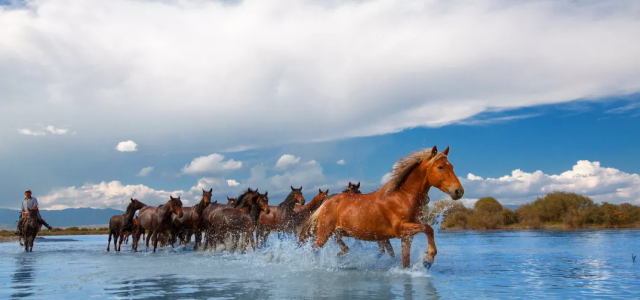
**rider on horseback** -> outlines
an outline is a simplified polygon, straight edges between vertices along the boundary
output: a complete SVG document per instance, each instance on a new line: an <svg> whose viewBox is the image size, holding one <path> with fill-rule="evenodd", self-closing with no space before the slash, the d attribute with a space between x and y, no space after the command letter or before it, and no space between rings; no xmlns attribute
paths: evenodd
<svg viewBox="0 0 640 300"><path fill-rule="evenodd" d="M22 203L22 208L20 217L18 221L17 228L15 235L22 235L22 228L23 222L28 212L34 208L37 208L38 204L37 199L31 196L32 193L30 189L25 192L25 198ZM38 222L46 227L50 230L53 228L40 216L39 210L37 214L38 216Z"/></svg>

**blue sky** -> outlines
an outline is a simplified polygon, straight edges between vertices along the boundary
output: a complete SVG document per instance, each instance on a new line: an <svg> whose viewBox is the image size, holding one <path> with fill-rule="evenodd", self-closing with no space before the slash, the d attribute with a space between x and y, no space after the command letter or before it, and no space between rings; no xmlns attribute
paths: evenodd
<svg viewBox="0 0 640 300"><path fill-rule="evenodd" d="M504 203L522 204L557 188L582 193L601 201L639 203L640 185L637 130L640 126L640 4L635 1L438 1L336 1L320 5L313 1L243 1L230 5L217 1L191 0L180 2L127 1L44 1L0 6L0 188L7 195L0 200L0 207L16 208L25 188L33 189L45 208L86 207L121 207L130 196L155 205L174 193L192 201L200 188L213 188L216 198L234 195L247 186L269 190L273 204L281 201L290 185L304 185L307 199L313 197L319 187L339 191L349 181L362 181L365 192L378 188L396 160L420 148L451 146L451 160L467 191L464 201L468 206L481 196L493 195ZM149 166L154 168L143 177L138 173ZM432 199L443 198L443 193L432 192Z"/></svg>

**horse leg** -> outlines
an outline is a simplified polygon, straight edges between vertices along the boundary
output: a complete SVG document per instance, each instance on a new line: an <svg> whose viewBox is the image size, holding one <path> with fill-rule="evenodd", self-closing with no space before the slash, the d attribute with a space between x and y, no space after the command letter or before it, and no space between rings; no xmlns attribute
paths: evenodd
<svg viewBox="0 0 640 300"><path fill-rule="evenodd" d="M124 233L121 233L120 236L120 240L118 244L118 252L122 251L121 250L121 246L123 242L124 238Z"/></svg>
<svg viewBox="0 0 640 300"><path fill-rule="evenodd" d="M395 253L392 246L390 242L390 240L385 240L387 241L382 242L384 246L384 247L391 258L395 258Z"/></svg>
<svg viewBox="0 0 640 300"><path fill-rule="evenodd" d="M194 229L194 233L195 237L194 238L194 250L197 250L198 246L201 241L201 234L202 234L199 229Z"/></svg>
<svg viewBox="0 0 640 300"><path fill-rule="evenodd" d="M337 230L335 236L336 242L337 242L341 249L341 250L338 254L338 256L343 256L347 254L348 254L349 250L348 246L346 245L342 239L344 235L343 231L341 230Z"/></svg>
<svg viewBox="0 0 640 300"><path fill-rule="evenodd" d="M403 268L408 268L410 265L410 253L413 236L409 234L409 236L402 237L401 241L402 247L402 264Z"/></svg>
<svg viewBox="0 0 640 300"><path fill-rule="evenodd" d="M152 236L152 231L151 231L147 234L146 241L146 248L150 248L149 247L150 240Z"/></svg>
<svg viewBox="0 0 640 300"><path fill-rule="evenodd" d="M117 231L115 232L114 233L114 239L113 243L114 247L114 251L117 252L118 250L117 244L118 238L119 236Z"/></svg>
<svg viewBox="0 0 640 300"><path fill-rule="evenodd" d="M112 236L112 232L113 231L109 230L108 243L107 251L109 252L110 251L110 247Z"/></svg>
<svg viewBox="0 0 640 300"><path fill-rule="evenodd" d="M385 253L385 247L384 242L380 241L377 242L377 243L379 247L379 252L377 256L378 258L382 257Z"/></svg>
<svg viewBox="0 0 640 300"><path fill-rule="evenodd" d="M156 229L154 229L152 234L151 234L153 241L153 251L155 254L158 243L158 230Z"/></svg>
<svg viewBox="0 0 640 300"><path fill-rule="evenodd" d="M430 268L434 261L437 251L434 236L434 232L432 227L428 225L424 224L414 223L406 223L401 225L401 235L404 237L411 237L417 233L422 232L426 233L428 245L428 250L425 254L423 264L427 269ZM403 244L403 266L404 264L404 246Z"/></svg>

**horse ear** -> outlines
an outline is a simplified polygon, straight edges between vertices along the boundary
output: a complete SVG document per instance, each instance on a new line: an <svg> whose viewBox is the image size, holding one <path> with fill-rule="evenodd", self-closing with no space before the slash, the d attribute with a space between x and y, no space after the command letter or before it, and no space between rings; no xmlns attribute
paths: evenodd
<svg viewBox="0 0 640 300"><path fill-rule="evenodd" d="M300 192L303 188L303 186L302 186L299 188Z"/></svg>
<svg viewBox="0 0 640 300"><path fill-rule="evenodd" d="M212 189L211 187L209 193L212 193Z"/></svg>
<svg viewBox="0 0 640 300"><path fill-rule="evenodd" d="M265 192L264 196L267 196L268 195L268 191L266 192Z"/></svg>
<svg viewBox="0 0 640 300"><path fill-rule="evenodd" d="M330 193L329 192L329 189L327 189L325 193L326 194Z"/></svg>
<svg viewBox="0 0 640 300"><path fill-rule="evenodd" d="M290 186L292 191L295 191L295 187L294 189L293 186Z"/></svg>
<svg viewBox="0 0 640 300"><path fill-rule="evenodd" d="M360 182L358 182L358 185L357 183L356 188L359 188L360 186Z"/></svg>
<svg viewBox="0 0 640 300"><path fill-rule="evenodd" d="M447 147L442 153L446 156L448 156L450 149L448 145Z"/></svg>
<svg viewBox="0 0 640 300"><path fill-rule="evenodd" d="M319 191L320 195L322 192L322 190L320 188Z"/></svg>
<svg viewBox="0 0 640 300"><path fill-rule="evenodd" d="M202 192L205 193L205 191L206 190L202 189Z"/></svg>
<svg viewBox="0 0 640 300"><path fill-rule="evenodd" d="M433 156L434 158L437 154L438 153L437 146L434 146L431 151L432 158Z"/></svg>
<svg viewBox="0 0 640 300"><path fill-rule="evenodd" d="M175 199L171 196L173 195L170 195L170 200L171 200Z"/></svg>
<svg viewBox="0 0 640 300"><path fill-rule="evenodd" d="M131 202L134 202L134 200L135 199L131 198Z"/></svg>

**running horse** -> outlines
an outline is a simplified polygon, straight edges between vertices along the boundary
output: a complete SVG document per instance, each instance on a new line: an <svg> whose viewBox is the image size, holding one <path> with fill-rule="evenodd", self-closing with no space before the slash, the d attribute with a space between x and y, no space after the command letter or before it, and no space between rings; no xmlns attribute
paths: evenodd
<svg viewBox="0 0 640 300"><path fill-rule="evenodd" d="M231 236L232 245L231 249L237 250L239 244L243 252L249 246L254 250L256 245L254 238L254 231L258 224L259 215L263 212L269 215L270 211L268 204L268 192L260 195L257 191L245 197L238 198L239 200L234 203L237 207L228 207L219 210L213 214L212 222L215 226L212 241L213 242L212 249L216 249L216 243L224 243L224 239L227 235ZM244 240L240 239L244 236Z"/></svg>
<svg viewBox="0 0 640 300"><path fill-rule="evenodd" d="M123 215L115 215L110 218L109 226L109 230L108 243L107 251L110 251L110 245L112 237L113 235L114 239L114 250L119 253L122 244L125 238L125 233L130 233L133 227L133 222L134 216L136 211L145 207L147 205L135 199L131 198L126 210Z"/></svg>
<svg viewBox="0 0 640 300"><path fill-rule="evenodd" d="M182 208L182 202L180 197L175 198L170 195L169 201L165 204L157 207L147 206L141 209L138 216L140 229L141 234L146 230L148 230L146 241L146 245L148 248L150 239L153 239L154 247L154 253L156 250L159 237L162 238L162 235L166 235L169 230L171 230L172 220L171 216L174 214L180 217L183 215ZM135 250L137 250L137 245Z"/></svg>
<svg viewBox="0 0 640 300"><path fill-rule="evenodd" d="M303 225L300 240L304 241L312 235L316 236L313 248L323 247L330 237L335 234L342 253L347 253L349 249L339 238L347 236L366 241L381 241L393 238L400 238L402 245L402 265L405 269L410 266L410 252L413 236L421 231L427 235L428 249L423 260L423 265L429 269L433 263L437 253L433 228L427 224L422 224L419 219L422 208L428 198L428 193L431 187L438 188L455 200L462 198L464 190L453 170L453 165L448 161L449 146L440 154L435 145L431 150L419 151L401 159L394 168L390 180L375 192L368 194L340 194L325 202Z"/></svg>
<svg viewBox="0 0 640 300"><path fill-rule="evenodd" d="M192 207L187 207L183 208L183 216L179 217L175 215L172 216L172 221L175 227L174 230L174 235L179 236L182 243L185 244L189 242L192 234L195 234L195 241L194 250L197 250L202 240L202 231L204 228L204 224L202 217L204 209L211 203L212 193L212 189L208 191L203 190L202 198L200 202Z"/></svg>
<svg viewBox="0 0 640 300"><path fill-rule="evenodd" d="M236 207L245 208L247 201L246 197L257 197L258 192L257 189L255 191L248 187L245 192L238 197L231 201L232 198L228 198L229 202L229 205L221 204L216 202L209 205L203 210L202 215L202 221L206 239L204 244L205 250L211 246L215 244L213 239L217 229L216 227L217 225L214 220L214 218L217 212L226 208L238 208ZM212 249L215 250L215 247Z"/></svg>
<svg viewBox="0 0 640 300"><path fill-rule="evenodd" d="M38 220L39 207L35 206L28 211L26 217L21 225L22 229L21 244L23 244L25 248L25 252L32 252L35 239L40 230L42 226Z"/></svg>
<svg viewBox="0 0 640 300"><path fill-rule="evenodd" d="M263 244L267 239L272 229L275 230L280 234L280 232L289 233L295 232L297 213L294 211L296 203L303 205L306 203L301 191L303 187L297 189L291 186L291 192L282 203L275 207L271 206L269 207L271 212L270 214L262 213L259 218L259 224L257 232L259 245Z"/></svg>

